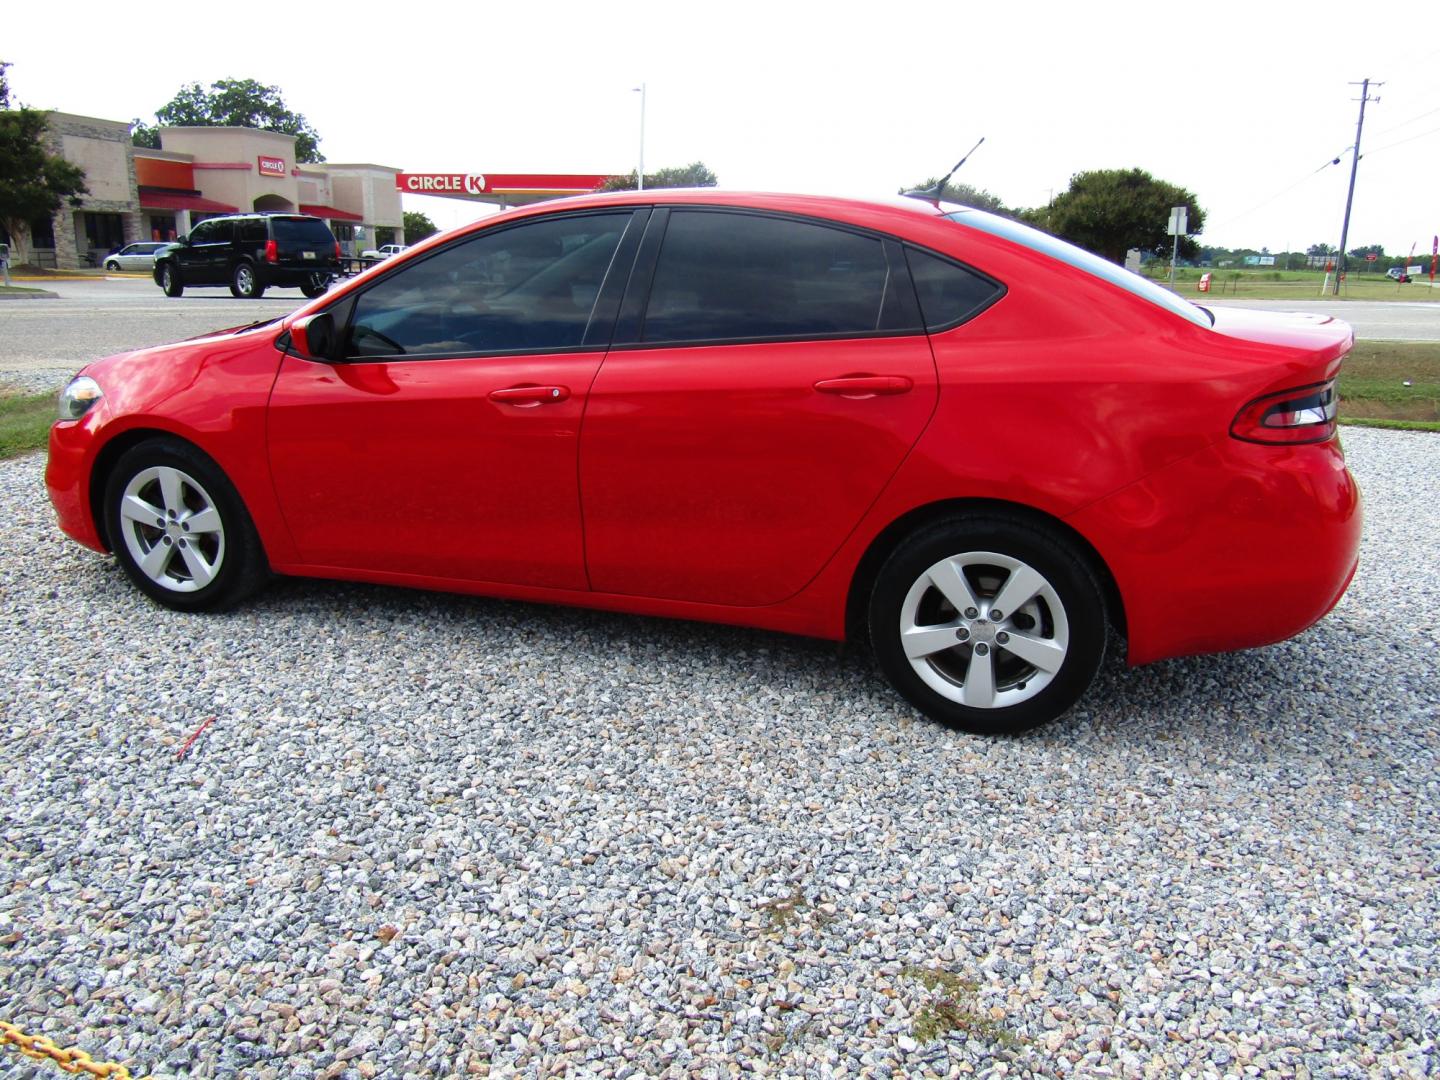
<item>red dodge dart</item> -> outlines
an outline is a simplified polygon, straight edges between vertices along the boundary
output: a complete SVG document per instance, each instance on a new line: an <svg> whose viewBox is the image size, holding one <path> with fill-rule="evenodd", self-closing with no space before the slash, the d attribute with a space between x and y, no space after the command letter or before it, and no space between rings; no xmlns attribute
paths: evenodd
<svg viewBox="0 0 1440 1080"><path fill-rule="evenodd" d="M430 239L281 319L93 362L63 391L45 479L63 531L91 549L113 552L138 589L172 609L213 609L236 603L275 574L347 579L740 624L834 639L868 639L893 686L927 715L973 732L1012 732L1055 718L1082 696L1101 663L1110 627L1125 639L1129 663L1274 643L1310 627L1336 604L1356 569L1362 505L1336 436L1336 377L1353 332L1332 317L1199 308L1097 257L1001 216L920 199L862 200L706 191L628 193L549 202Z"/></svg>

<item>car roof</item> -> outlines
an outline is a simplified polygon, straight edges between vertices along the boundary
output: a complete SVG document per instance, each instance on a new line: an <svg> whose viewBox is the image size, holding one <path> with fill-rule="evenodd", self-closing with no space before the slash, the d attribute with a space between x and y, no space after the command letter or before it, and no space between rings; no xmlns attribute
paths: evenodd
<svg viewBox="0 0 1440 1080"><path fill-rule="evenodd" d="M667 188L590 194L546 201L508 211L506 217L528 216L574 209L625 206L687 205L740 207L845 219L879 213L883 216L911 216L930 219L943 216L946 211L937 203L922 199L898 196L864 197L707 188ZM494 216L482 219L477 224L492 223Z"/></svg>

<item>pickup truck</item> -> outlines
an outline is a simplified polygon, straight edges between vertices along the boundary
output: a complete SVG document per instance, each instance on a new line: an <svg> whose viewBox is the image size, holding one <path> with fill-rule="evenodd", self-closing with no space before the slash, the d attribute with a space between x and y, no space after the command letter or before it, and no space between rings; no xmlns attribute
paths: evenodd
<svg viewBox="0 0 1440 1080"><path fill-rule="evenodd" d="M408 245L398 244L388 244L375 249L364 250L361 254L361 258L378 259L385 259L408 249Z"/></svg>

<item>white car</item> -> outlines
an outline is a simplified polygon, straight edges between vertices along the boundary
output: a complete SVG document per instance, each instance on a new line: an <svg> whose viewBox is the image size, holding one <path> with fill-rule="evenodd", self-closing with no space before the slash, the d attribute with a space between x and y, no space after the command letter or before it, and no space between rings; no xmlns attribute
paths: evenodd
<svg viewBox="0 0 1440 1080"><path fill-rule="evenodd" d="M376 249L365 250L361 254L361 258L378 259L385 259L408 249L408 245L398 244L388 244Z"/></svg>
<svg viewBox="0 0 1440 1080"><path fill-rule="evenodd" d="M103 260L104 269L112 271L131 270L153 270L156 252L171 245L165 242L135 242L127 245L105 256Z"/></svg>

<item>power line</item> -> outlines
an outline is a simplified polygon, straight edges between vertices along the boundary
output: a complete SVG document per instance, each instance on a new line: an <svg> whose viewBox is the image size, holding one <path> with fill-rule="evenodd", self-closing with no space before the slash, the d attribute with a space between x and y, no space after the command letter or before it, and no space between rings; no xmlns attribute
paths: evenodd
<svg viewBox="0 0 1440 1080"><path fill-rule="evenodd" d="M1440 128L1435 128L1377 148L1367 151L1367 156L1392 148L1397 147L1440 132Z"/></svg>
<svg viewBox="0 0 1440 1080"><path fill-rule="evenodd" d="M1376 133L1377 136L1385 135L1398 130L1426 117L1433 115L1440 112L1440 107L1437 107L1417 115L1406 121Z"/></svg>
<svg viewBox="0 0 1440 1080"><path fill-rule="evenodd" d="M1268 205L1306 183L1321 172L1328 168L1339 164L1344 153L1349 151L1351 147L1346 147L1332 158L1325 161L1322 165L1308 173L1295 182L1260 203L1238 214L1210 226L1212 232L1229 225Z"/></svg>

